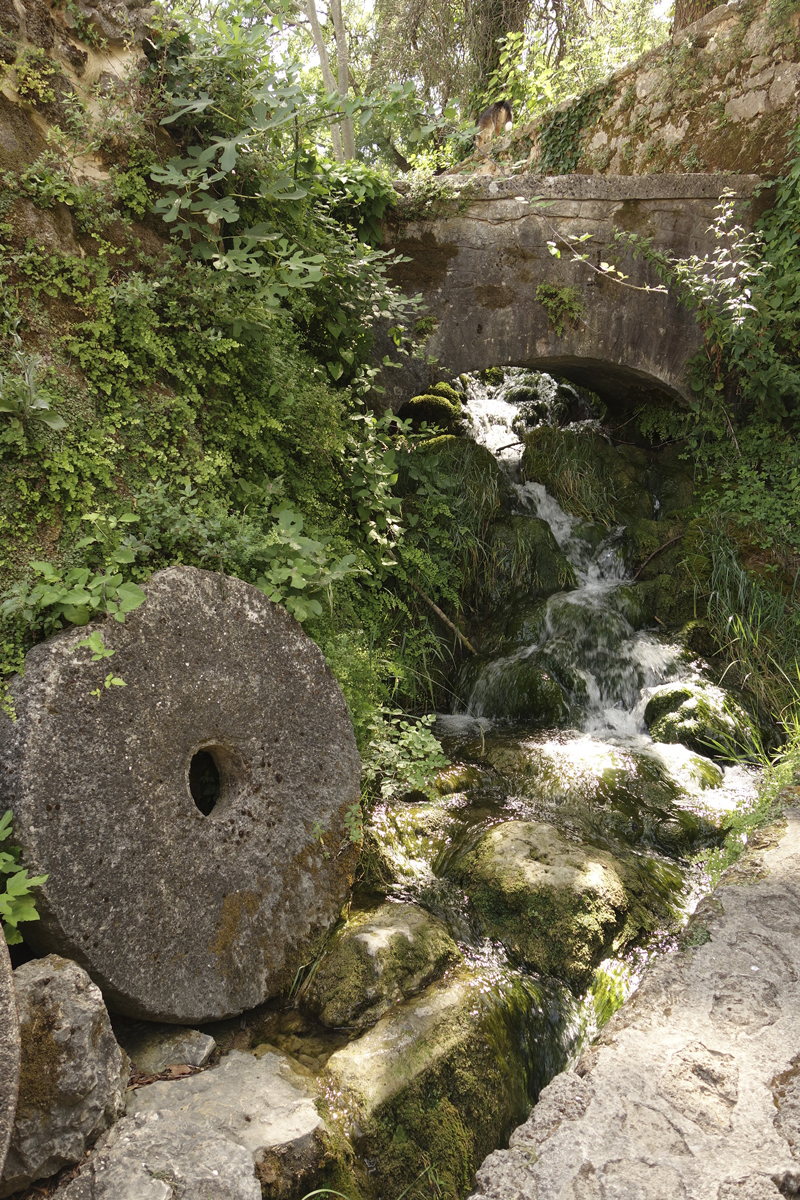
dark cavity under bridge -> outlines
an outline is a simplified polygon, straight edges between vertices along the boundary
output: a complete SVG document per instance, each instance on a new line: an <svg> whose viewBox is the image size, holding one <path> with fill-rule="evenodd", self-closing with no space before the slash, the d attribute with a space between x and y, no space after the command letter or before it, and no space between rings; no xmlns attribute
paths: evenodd
<svg viewBox="0 0 800 1200"><path fill-rule="evenodd" d="M393 410L442 376L502 365L527 366L564 377L626 405L648 401L678 401L687 394L686 365L703 343L696 318L669 295L623 287L582 263L576 263L560 239L561 258L553 257L548 248L556 230L562 239L589 233L592 238L578 248L594 264L616 260L615 228L650 238L655 248L681 257L710 255L718 245L710 228L720 196L727 189L737 198L737 218L749 230L768 200L753 197L762 180L756 175L678 174L643 176L570 176L457 179L457 185L470 184L459 199L437 203L433 214L418 214L412 201L401 200L392 225L386 225L385 243L410 259L394 269L394 279L409 295L421 292L435 325L424 350L438 361L431 368L416 360L385 374L386 399ZM560 334L537 294L540 284L577 290L581 316L565 320ZM652 266L626 248L618 263L632 285L659 285Z"/></svg>

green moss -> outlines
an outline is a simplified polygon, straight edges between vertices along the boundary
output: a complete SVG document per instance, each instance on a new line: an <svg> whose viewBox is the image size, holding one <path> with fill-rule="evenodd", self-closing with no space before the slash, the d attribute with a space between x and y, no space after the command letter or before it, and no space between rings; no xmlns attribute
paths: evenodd
<svg viewBox="0 0 800 1200"><path fill-rule="evenodd" d="M430 389L430 393L447 399L453 406L460 415L461 411L461 397L458 391L449 383L443 381L436 384Z"/></svg>
<svg viewBox="0 0 800 1200"><path fill-rule="evenodd" d="M20 1117L27 1117L36 1112L47 1114L58 1091L63 1058L63 1049L55 1042L54 1033L59 1027L58 1010L42 999L32 1001L29 1019L20 1024L21 1042L21 1054L19 1088L17 1111Z"/></svg>
<svg viewBox="0 0 800 1200"><path fill-rule="evenodd" d="M570 842L552 826L527 822L507 822L488 831L474 848L455 861L451 874L467 890L486 935L499 939L514 958L542 974L559 976L580 990L589 983L593 969L611 948L618 948L656 924L665 912L656 892L647 895L635 871L605 851Z"/></svg>
<svg viewBox="0 0 800 1200"><path fill-rule="evenodd" d="M491 367L485 369L478 374L482 382L490 386L499 386L504 382L505 376L505 370L501 367Z"/></svg>
<svg viewBox="0 0 800 1200"><path fill-rule="evenodd" d="M399 418L405 420L410 419L416 429L424 423L444 429L448 433L459 433L462 427L460 401L457 408L445 395L431 393L413 397L400 408L397 414Z"/></svg>
<svg viewBox="0 0 800 1200"><path fill-rule="evenodd" d="M576 584L574 569L560 550L548 524L543 520L526 516L508 516L495 524L489 533L485 563L479 585L480 602L487 610L494 610L514 599L527 599L547 597L555 592L574 588Z"/></svg>

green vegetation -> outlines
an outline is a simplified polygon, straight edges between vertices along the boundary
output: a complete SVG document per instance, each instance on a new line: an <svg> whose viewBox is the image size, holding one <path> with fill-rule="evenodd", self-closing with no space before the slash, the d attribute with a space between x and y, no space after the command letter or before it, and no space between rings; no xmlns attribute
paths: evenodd
<svg viewBox="0 0 800 1200"><path fill-rule="evenodd" d="M22 942L22 937L18 930L19 923L39 919L31 889L47 881L47 875L29 877L27 868L19 869L19 848L10 844L6 849L0 849L0 882L3 886L0 896L0 916L6 941L10 946ZM11 811L7 810L0 820L0 843L6 842L11 835Z"/></svg>

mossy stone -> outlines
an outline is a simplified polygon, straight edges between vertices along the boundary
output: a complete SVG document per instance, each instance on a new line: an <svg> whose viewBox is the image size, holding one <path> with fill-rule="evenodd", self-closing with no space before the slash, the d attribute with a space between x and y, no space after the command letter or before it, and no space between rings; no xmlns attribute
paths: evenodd
<svg viewBox="0 0 800 1200"><path fill-rule="evenodd" d="M480 587L481 598L485 607L494 610L514 599L543 598L560 591L573 589L577 584L573 566L561 551L547 522L538 518L518 515L504 518L493 526L488 537L487 559Z"/></svg>
<svg viewBox="0 0 800 1200"><path fill-rule="evenodd" d="M417 905L386 903L370 915L361 915L349 924L323 957L303 1004L327 1027L365 1028L374 1023L396 1003L422 989L461 957L444 924Z"/></svg>
<svg viewBox="0 0 800 1200"><path fill-rule="evenodd" d="M460 433L463 429L460 401L456 395L456 403L443 395L430 393L413 397L401 406L397 414L398 418L402 420L410 419L415 429L425 423L430 426L436 426L452 434Z"/></svg>
<svg viewBox="0 0 800 1200"><path fill-rule="evenodd" d="M430 394L443 397L449 401L460 415L461 411L461 397L458 391L452 384L443 381L433 385L430 389Z"/></svg>
<svg viewBox="0 0 800 1200"><path fill-rule="evenodd" d="M655 690L645 709L644 718L654 742L679 743L701 755L709 754L724 760L735 761L743 751L758 743L760 732L751 716L731 694L709 684L680 684L664 684Z"/></svg>
<svg viewBox="0 0 800 1200"><path fill-rule="evenodd" d="M631 926L632 907L628 894L631 874L621 862L606 851L572 843L551 824L513 821L496 826L483 835L475 847L453 863L450 874L466 889L486 935L501 941L512 956L540 973L561 977L580 990L589 983L593 967L614 947L635 934L637 921Z"/></svg>
<svg viewBox="0 0 800 1200"><path fill-rule="evenodd" d="M474 1172L485 1156L507 1139L515 1124L524 1118L538 1089L565 1064L566 1053L546 1015L552 1003L536 980L524 979L495 964L490 977L479 967L466 966L388 1014L365 1034L331 1056L327 1065L332 1089L346 1099L348 1118L358 1126L358 1150L374 1164L373 1182L378 1195L395 1198L405 1194L418 1200L431 1196L427 1170L435 1167L438 1195L444 1198L466 1197L473 1184ZM536 1044L541 1051L536 1062L521 1048Z"/></svg>
<svg viewBox="0 0 800 1200"><path fill-rule="evenodd" d="M553 728L569 723L570 709L560 685L544 667L536 653L528 656L503 660L482 660L473 666L466 681L469 692L469 707L473 715L516 722L521 721L540 728ZM462 686L462 697L467 689Z"/></svg>

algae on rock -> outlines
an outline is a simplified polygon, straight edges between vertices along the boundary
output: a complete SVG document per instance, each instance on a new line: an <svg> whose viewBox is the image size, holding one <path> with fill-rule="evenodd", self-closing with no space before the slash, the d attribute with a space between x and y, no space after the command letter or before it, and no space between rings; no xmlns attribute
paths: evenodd
<svg viewBox="0 0 800 1200"><path fill-rule="evenodd" d="M374 1023L397 1002L412 995L438 977L460 957L455 943L442 923L417 905L385 903L376 912L361 915L349 924L323 958L313 977L304 1004L326 1026L364 1028Z"/></svg>
<svg viewBox="0 0 800 1200"><path fill-rule="evenodd" d="M514 958L540 973L561 977L580 990L590 982L592 970L612 948L618 948L658 922L639 898L640 884L633 869L608 852L572 842L551 824L511 820L488 830L473 847L452 861L449 874L464 886L487 935L499 939Z"/></svg>
<svg viewBox="0 0 800 1200"><path fill-rule="evenodd" d="M531 978L519 977L495 961L489 968L466 965L442 984L435 984L379 1021L372 1029L336 1053L328 1061L331 1089L339 1098L340 1118L355 1130L358 1151L374 1164L374 1183L382 1196L398 1196L411 1186L410 1197L430 1196L425 1168L433 1168L444 1197L465 1196L471 1188L475 1167L489 1151L502 1142L549 1078L566 1064L569 1048L566 1019L553 1016L553 994Z"/></svg>

